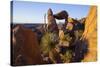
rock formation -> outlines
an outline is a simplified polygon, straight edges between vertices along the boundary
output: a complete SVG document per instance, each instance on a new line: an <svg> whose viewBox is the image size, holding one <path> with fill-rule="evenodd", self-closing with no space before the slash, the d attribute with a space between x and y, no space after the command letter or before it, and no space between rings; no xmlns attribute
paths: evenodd
<svg viewBox="0 0 100 67"><path fill-rule="evenodd" d="M48 31L53 32L59 33L58 32L58 27L56 23L56 21L53 15L53 13L51 9L49 9L48 12L48 24L47 22Z"/></svg>
<svg viewBox="0 0 100 67"><path fill-rule="evenodd" d="M82 39L84 39L88 40L88 52L86 56L85 56L83 61L90 61L88 62L92 61L96 61L97 59L97 7L95 6L91 6L90 9L89 13L86 19L85 26L85 30L83 34Z"/></svg>
<svg viewBox="0 0 100 67"><path fill-rule="evenodd" d="M67 11L63 10L53 15L54 17L55 18L59 20L65 19L65 23L64 26L66 26L68 21L68 15Z"/></svg>
<svg viewBox="0 0 100 67"><path fill-rule="evenodd" d="M12 29L12 38L13 38L11 47L12 49L12 65L22 65L37 64L43 64L42 61L43 63L40 51L40 48L38 43L37 36L35 32L32 32L32 30L24 28L22 25L17 25L16 27Z"/></svg>

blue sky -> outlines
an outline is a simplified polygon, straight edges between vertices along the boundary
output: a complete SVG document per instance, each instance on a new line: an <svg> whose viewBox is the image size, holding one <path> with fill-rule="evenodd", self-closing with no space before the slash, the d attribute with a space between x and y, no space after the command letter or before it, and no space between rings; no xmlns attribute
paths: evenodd
<svg viewBox="0 0 100 67"><path fill-rule="evenodd" d="M68 12L69 16L69 17L78 18L79 19L83 17L87 16L89 9L90 6L88 5L78 5L64 4L50 3L44 3L34 2L30 2L26 1L28 2L24 1L14 1L13 4L13 22L16 22L20 23L18 22L24 23L22 22L27 23L43 23L44 21L44 14L48 12L46 11L50 8L51 8L54 14L62 10L66 10Z"/></svg>

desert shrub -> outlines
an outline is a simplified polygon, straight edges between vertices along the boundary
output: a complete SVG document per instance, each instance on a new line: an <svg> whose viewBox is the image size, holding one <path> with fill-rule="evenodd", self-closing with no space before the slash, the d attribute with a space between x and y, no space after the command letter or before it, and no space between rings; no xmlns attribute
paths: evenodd
<svg viewBox="0 0 100 67"><path fill-rule="evenodd" d="M68 48L70 48L70 43L72 39L73 38L69 36L69 33L65 34L64 35L64 36L62 40L61 39L59 43L61 47L60 48L61 58L63 63L69 63L71 61L72 55L72 50Z"/></svg>
<svg viewBox="0 0 100 67"><path fill-rule="evenodd" d="M61 56L62 59L64 63L69 63L71 61L72 55L72 51L71 50L67 50L65 54Z"/></svg>
<svg viewBox="0 0 100 67"><path fill-rule="evenodd" d="M65 34L65 40L69 42L71 41L72 37L69 36L69 34Z"/></svg>
<svg viewBox="0 0 100 67"><path fill-rule="evenodd" d="M41 52L42 50L43 54L45 54L49 53L50 50L54 48L55 48L55 46L58 40L58 36L54 33L46 32L41 39L41 44L40 42Z"/></svg>

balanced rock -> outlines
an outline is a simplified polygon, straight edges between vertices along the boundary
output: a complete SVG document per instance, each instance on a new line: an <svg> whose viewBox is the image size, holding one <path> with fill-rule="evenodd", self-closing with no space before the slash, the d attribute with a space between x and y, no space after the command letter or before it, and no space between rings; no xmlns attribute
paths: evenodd
<svg viewBox="0 0 100 67"><path fill-rule="evenodd" d="M68 15L67 11L63 10L64 11L61 11L53 15L54 17L55 18L59 20L65 19L65 26L67 24L68 20Z"/></svg>

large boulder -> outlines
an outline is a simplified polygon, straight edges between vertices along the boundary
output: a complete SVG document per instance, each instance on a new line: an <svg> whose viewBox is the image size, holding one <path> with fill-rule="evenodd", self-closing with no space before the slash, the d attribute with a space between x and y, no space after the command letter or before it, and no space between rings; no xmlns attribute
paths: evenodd
<svg viewBox="0 0 100 67"><path fill-rule="evenodd" d="M66 26L68 22L68 12L64 10L61 11L53 15L54 17L55 18L59 20L65 19L65 21L64 25Z"/></svg>
<svg viewBox="0 0 100 67"><path fill-rule="evenodd" d="M85 22L85 30L83 34L82 39L86 39L88 42L88 52L86 56L85 56L83 61L90 61L88 62L92 61L96 61L97 59L97 7L96 6L92 6L91 5L90 10Z"/></svg>
<svg viewBox="0 0 100 67"><path fill-rule="evenodd" d="M26 28L21 25L18 25L12 29L12 39L13 37L12 42L12 46L11 44L12 48L11 46L12 50L11 49L12 53L12 59L11 64L14 65L22 65L37 64L42 64L43 63L40 51L40 48L38 43L37 36L35 32L32 32L32 30Z"/></svg>

